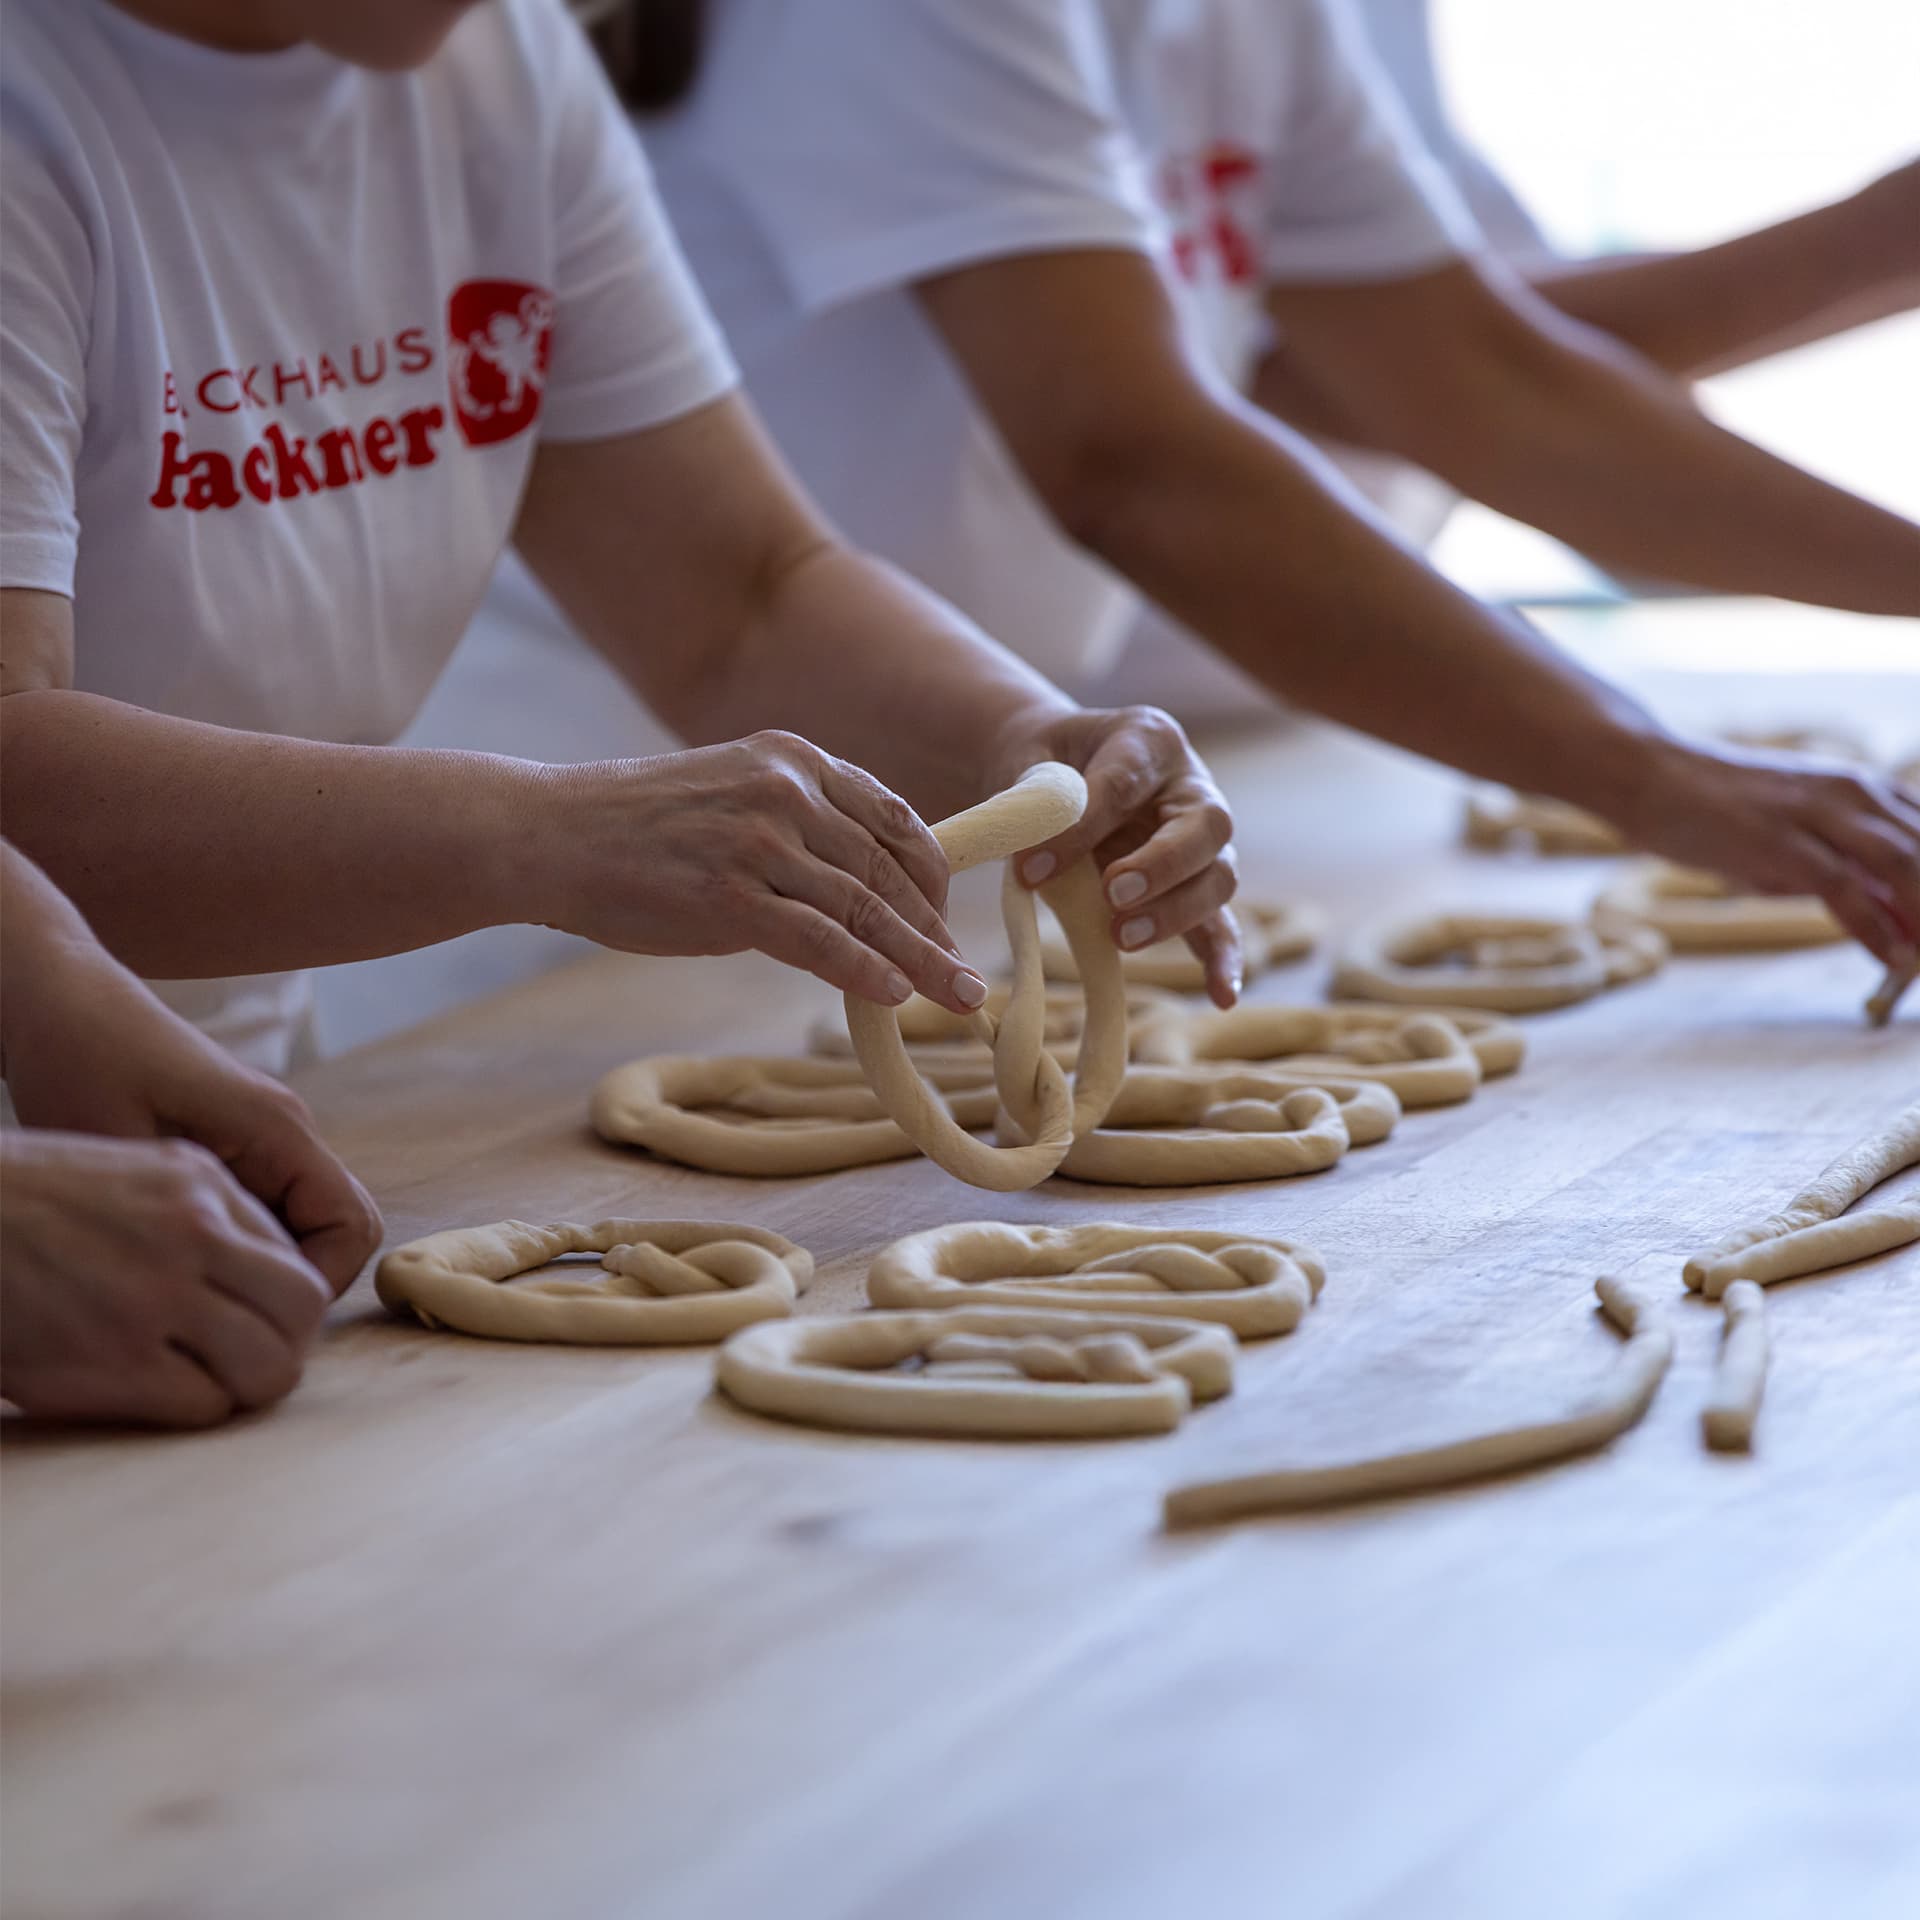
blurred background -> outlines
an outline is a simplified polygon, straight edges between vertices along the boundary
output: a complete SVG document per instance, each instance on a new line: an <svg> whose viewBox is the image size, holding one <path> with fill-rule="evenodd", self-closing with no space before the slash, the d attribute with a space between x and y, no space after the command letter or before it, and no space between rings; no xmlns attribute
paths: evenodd
<svg viewBox="0 0 1920 1920"><path fill-rule="evenodd" d="M1454 116L1568 255L1694 247L1841 196L1920 149L1920 0L1434 0L1435 40ZM1755 711L1785 717L1792 709L1791 675L1807 665L1852 674L1890 739L1920 738L1920 637L1909 622L1850 620L1754 603L1704 603L1649 624L1610 618L1620 590L1552 540L1469 505L1454 513L1433 552L1437 563L1480 596L1528 606L1566 646L1665 704L1674 677L1734 670L1781 678ZM1920 315L1876 325L1706 384L1701 397L1729 426L1909 515L1920 515ZM597 658L563 638L533 585L519 574L483 615L407 740L565 760L664 751L673 745ZM320 1035L329 1052L362 1042L585 951L585 944L543 928L508 926L414 954L324 971L319 977Z"/></svg>

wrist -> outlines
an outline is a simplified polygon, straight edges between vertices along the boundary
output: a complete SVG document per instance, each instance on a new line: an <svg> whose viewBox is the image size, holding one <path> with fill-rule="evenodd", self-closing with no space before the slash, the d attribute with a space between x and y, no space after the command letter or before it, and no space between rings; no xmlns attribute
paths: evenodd
<svg viewBox="0 0 1920 1920"><path fill-rule="evenodd" d="M1864 288L1903 278L1920 277L1920 169L1909 166L1871 182L1844 204L1850 217L1837 264Z"/></svg>
<svg viewBox="0 0 1920 1920"><path fill-rule="evenodd" d="M594 770L592 765L553 764L475 754L471 771L450 796L449 821L451 832L445 867L458 894L454 905L460 919L470 930L513 924L569 925L574 899L573 871L580 841L578 796Z"/></svg>

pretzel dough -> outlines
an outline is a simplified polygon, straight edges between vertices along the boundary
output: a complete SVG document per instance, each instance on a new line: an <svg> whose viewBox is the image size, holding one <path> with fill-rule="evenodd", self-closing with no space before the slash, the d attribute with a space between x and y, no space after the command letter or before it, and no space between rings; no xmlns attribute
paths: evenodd
<svg viewBox="0 0 1920 1920"><path fill-rule="evenodd" d="M1780 1211L1731 1234L1715 1248L1688 1261L1683 1276L1687 1286L1717 1300L1739 1279L1764 1285L1855 1262L1920 1240L1920 1192L1888 1207L1852 1214L1847 1211L1865 1194L1920 1161L1920 1103L1903 1111L1883 1130L1844 1153Z"/></svg>
<svg viewBox="0 0 1920 1920"><path fill-rule="evenodd" d="M489 1338L549 1343L636 1346L712 1343L753 1322L786 1315L813 1276L812 1255L777 1234L755 1227L716 1223L607 1219L590 1226L505 1221L489 1226L444 1231L397 1248L380 1260L375 1291L396 1312L409 1310L430 1328L442 1326ZM601 1281L550 1278L511 1288L500 1283L580 1252L602 1254Z"/></svg>
<svg viewBox="0 0 1920 1920"><path fill-rule="evenodd" d="M1543 855L1612 855L1626 850L1626 840L1611 824L1571 804L1542 796L1526 795L1498 784L1478 783L1468 790L1463 831L1466 844L1480 849L1528 849Z"/></svg>
<svg viewBox="0 0 1920 1920"><path fill-rule="evenodd" d="M1007 867L1001 905L1013 952L1013 987L999 1020L983 1011L971 1017L973 1032L993 1047L993 1071L1001 1105L1000 1144L988 1145L965 1131L908 1057L894 1011L849 993L844 1000L848 1032L869 1084L888 1113L931 1159L967 1183L1001 1192L1030 1188L1049 1176L1062 1162L1075 1135L1100 1124L1124 1077L1128 1043L1124 991L1097 872L1083 859L1043 890L1071 943L1083 976L1086 1012L1071 1088L1045 1044L1045 1007L1034 899ZM1086 805L1086 785L1077 771L1055 762L1033 766L1013 788L932 828L955 874L1051 839L1077 822Z"/></svg>
<svg viewBox="0 0 1920 1920"><path fill-rule="evenodd" d="M594 1131L610 1142L644 1148L662 1158L713 1172L749 1176L796 1176L834 1171L908 1157L917 1151L914 1143L886 1113L852 1060L735 1057L653 1056L612 1070L596 1085L589 1110ZM958 1127L982 1128L992 1123L998 1103L984 1067L968 1073L935 1069L943 1103Z"/></svg>
<svg viewBox="0 0 1920 1920"><path fill-rule="evenodd" d="M1603 1278L1595 1285L1603 1313L1627 1338L1626 1347L1605 1384L1567 1417L1403 1453L1329 1467L1288 1469L1193 1484L1174 1489L1164 1499L1164 1520L1169 1527L1205 1524L1262 1513L1294 1511L1444 1487L1598 1450L1638 1423L1650 1405L1672 1358L1672 1333L1654 1320L1645 1300L1618 1280Z"/></svg>
<svg viewBox="0 0 1920 1920"><path fill-rule="evenodd" d="M1230 1062L1260 1069L1274 1068L1305 1081L1369 1080L1387 1087L1407 1110L1469 1099L1482 1080L1515 1071L1524 1056L1524 1038L1511 1023L1480 1011L1456 1009L1408 1011L1368 1005L1317 1007L1250 1005L1223 1012L1185 1009L1175 1004L1136 1023L1133 1042L1135 1059L1144 1066L1183 1066Z"/></svg>
<svg viewBox="0 0 1920 1920"><path fill-rule="evenodd" d="M1656 860L1633 863L1600 893L1592 911L1593 924L1609 938L1639 927L1655 928L1675 951L1760 951L1834 943L1847 937L1824 903L1811 896L1779 897L1735 894L1721 878Z"/></svg>
<svg viewBox="0 0 1920 1920"><path fill-rule="evenodd" d="M1136 1314L1123 1316L967 1307L945 1312L881 1312L795 1319L747 1328L726 1342L717 1359L716 1383L736 1403L758 1413L806 1424L855 1431L1014 1438L1076 1438L1164 1432L1176 1427L1194 1403L1215 1399L1231 1390L1235 1339L1225 1327ZM1033 1359L1015 1352L1035 1338L1065 1346L1081 1379L1034 1378ZM1152 1379L1111 1378L1114 1337L1131 1338L1146 1357ZM956 1336L980 1336L997 1343L984 1361L954 1343Z"/></svg>
<svg viewBox="0 0 1920 1920"><path fill-rule="evenodd" d="M1869 1024L1877 1029L1890 1023L1900 1001L1920 974L1920 970L1912 968L1888 969L1879 986L1866 1002L1865 1011Z"/></svg>
<svg viewBox="0 0 1920 1920"><path fill-rule="evenodd" d="M1114 1224L1053 1228L978 1222L936 1228L896 1241L875 1258L868 1273L868 1294L875 1307L934 1310L967 1306L1167 1317L1216 1323L1244 1340L1292 1332L1323 1288L1324 1265L1311 1250L1284 1241L1223 1232L1162 1230Z"/></svg>
<svg viewBox="0 0 1920 1920"><path fill-rule="evenodd" d="M1243 980L1250 981L1261 972L1309 954L1325 932L1325 918L1318 908L1302 903L1279 903L1236 898L1231 908L1242 933ZM1121 971L1126 982L1179 992L1201 992L1206 986L1205 967L1181 938L1120 954ZM1052 981L1078 981L1079 971L1070 946L1058 937L1042 940L1043 973Z"/></svg>
<svg viewBox="0 0 1920 1920"><path fill-rule="evenodd" d="M1576 923L1531 916L1448 914L1407 921L1355 938L1336 968L1332 991L1356 999L1425 1006L1464 1006L1517 1014L1566 1006L1654 972L1666 958L1665 942L1644 928L1628 924L1604 934Z"/></svg>
<svg viewBox="0 0 1920 1920"><path fill-rule="evenodd" d="M1764 1390L1768 1358L1768 1336L1765 1317L1765 1296L1759 1285L1749 1280L1735 1280L1724 1293L1725 1331L1709 1400L1703 1411L1702 1424L1706 1444L1718 1451L1748 1450Z"/></svg>

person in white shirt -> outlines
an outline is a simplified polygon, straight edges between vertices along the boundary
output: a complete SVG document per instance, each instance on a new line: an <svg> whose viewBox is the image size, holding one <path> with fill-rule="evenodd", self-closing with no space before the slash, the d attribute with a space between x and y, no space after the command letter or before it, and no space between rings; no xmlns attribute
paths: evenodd
<svg viewBox="0 0 1920 1920"><path fill-rule="evenodd" d="M1153 711L1087 712L898 573L843 546L771 454L673 242L624 119L583 37L555 0L11 0L0 23L0 724L6 831L73 898L106 945L257 1064L281 1071L298 1055L308 967L406 950L495 923L546 922L633 951L698 954L756 947L887 1004L916 988L955 1011L985 998L943 924L947 865L923 821L975 802L1042 758L1082 767L1092 796L1083 822L1028 866L1097 853L1123 944L1186 933L1224 1004L1238 987L1229 814L1176 724ZM695 750L560 769L491 755L389 747L441 670L510 539L599 648Z"/></svg>
<svg viewBox="0 0 1920 1920"><path fill-rule="evenodd" d="M271 1403L292 1390L329 1301L352 1281L380 1239L380 1219L365 1191L320 1140L304 1105L284 1085L248 1070L165 1008L95 942L80 915L15 848L0 843L0 1060L23 1125L0 1130L0 1394L28 1416L197 1428Z"/></svg>
<svg viewBox="0 0 1920 1920"><path fill-rule="evenodd" d="M685 100L644 122L663 194L767 422L833 518L1058 672L1097 671L1147 596L1282 696L1470 772L1573 801L1618 822L1635 841L1766 889L1820 893L1874 952L1896 961L1920 940L1920 798L1870 775L1674 739L1620 693L1579 674L1521 624L1456 592L1385 531L1296 439L1241 396L1278 329L1348 427L1616 565L1646 574L1890 613L1920 613L1920 528L1810 477L1712 425L1676 386L1617 344L1565 320L1476 251L1472 224L1382 94L1354 20L1325 0L714 0ZM677 9L654 0L634 16L644 37Z"/></svg>

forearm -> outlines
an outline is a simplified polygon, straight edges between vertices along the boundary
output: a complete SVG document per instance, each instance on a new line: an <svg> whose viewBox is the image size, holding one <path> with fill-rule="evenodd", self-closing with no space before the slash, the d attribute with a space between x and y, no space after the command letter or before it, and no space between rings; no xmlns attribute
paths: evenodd
<svg viewBox="0 0 1920 1920"><path fill-rule="evenodd" d="M1869 613L1920 615L1920 526L1787 463L1712 423L1676 385L1627 352L1549 314L1514 343L1489 346L1484 378L1468 372L1453 403L1401 437L1397 448L1472 496L1573 545L1603 565L1716 591L1764 594Z"/></svg>
<svg viewBox="0 0 1920 1920"><path fill-rule="evenodd" d="M0 800L8 834L70 896L96 934L127 964L150 977L181 978L335 963L412 949L504 920L539 917L514 851L544 786L544 769L495 756L334 745L238 732L162 716L86 693L50 689L0 699Z"/></svg>
<svg viewBox="0 0 1920 1920"><path fill-rule="evenodd" d="M1073 710L1073 703L1039 673L993 642L902 573L863 554L823 540L783 567L717 670L701 679L696 698L675 719L694 738L719 741L771 726L798 732L827 750L866 768L932 821L982 799L996 762L995 742L1009 729Z"/></svg>
<svg viewBox="0 0 1920 1920"><path fill-rule="evenodd" d="M1724 243L1688 252L1545 264L1530 276L1535 288L1565 314L1613 336L1671 373L1695 379L1920 305L1920 219L1903 176L1891 176L1851 197Z"/></svg>
<svg viewBox="0 0 1920 1920"><path fill-rule="evenodd" d="M1626 694L1585 672L1515 618L1493 611L1451 586L1402 545L1331 472L1258 417L1213 409L1102 457L1106 479L1076 530L1086 544L1258 679L1294 703L1477 776L1551 794L1617 819L1669 742L1652 718Z"/></svg>

